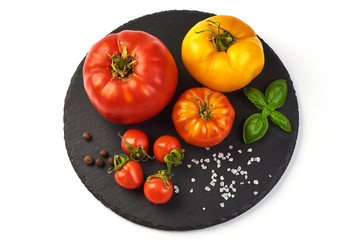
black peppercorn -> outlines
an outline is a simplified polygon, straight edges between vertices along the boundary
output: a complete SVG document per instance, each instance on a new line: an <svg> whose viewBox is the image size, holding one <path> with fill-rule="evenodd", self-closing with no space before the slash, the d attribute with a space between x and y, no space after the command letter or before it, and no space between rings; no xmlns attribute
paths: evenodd
<svg viewBox="0 0 360 240"><path fill-rule="evenodd" d="M114 166L114 158L113 157L109 157L108 159L108 163L112 166Z"/></svg>
<svg viewBox="0 0 360 240"><path fill-rule="evenodd" d="M105 157L105 158L108 157L108 152L105 150L101 150L100 152L100 156Z"/></svg>
<svg viewBox="0 0 360 240"><path fill-rule="evenodd" d="M95 164L100 167L103 167L104 165L104 160L102 158L98 158L95 160Z"/></svg>
<svg viewBox="0 0 360 240"><path fill-rule="evenodd" d="M89 132L84 132L82 136L84 140L85 139L87 141L91 140L91 136Z"/></svg>
<svg viewBox="0 0 360 240"><path fill-rule="evenodd" d="M92 165L94 162L93 157L89 155L86 155L84 158L84 160L85 164L90 165Z"/></svg>

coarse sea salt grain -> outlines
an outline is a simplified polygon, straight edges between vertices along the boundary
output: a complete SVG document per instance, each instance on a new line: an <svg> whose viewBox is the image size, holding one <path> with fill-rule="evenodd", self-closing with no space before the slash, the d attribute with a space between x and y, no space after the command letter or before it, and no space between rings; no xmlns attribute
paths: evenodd
<svg viewBox="0 0 360 240"><path fill-rule="evenodd" d="M195 178L191 178L191 182L195 182L196 181Z"/></svg>
<svg viewBox="0 0 360 240"><path fill-rule="evenodd" d="M194 189L190 189L190 191L188 192L193 193L194 191Z"/></svg>
<svg viewBox="0 0 360 240"><path fill-rule="evenodd" d="M221 202L219 205L223 208L225 206L224 202Z"/></svg>
<svg viewBox="0 0 360 240"><path fill-rule="evenodd" d="M257 195L259 193L256 191L254 191L254 195Z"/></svg>
<svg viewBox="0 0 360 240"><path fill-rule="evenodd" d="M253 180L253 184L258 185L259 184L258 180Z"/></svg>
<svg viewBox="0 0 360 240"><path fill-rule="evenodd" d="M246 151L248 152L252 152L253 150L254 149L250 148Z"/></svg>
<svg viewBox="0 0 360 240"><path fill-rule="evenodd" d="M179 193L179 189L177 185L175 185L173 186L174 190L175 193Z"/></svg>
<svg viewBox="0 0 360 240"><path fill-rule="evenodd" d="M210 191L211 189L211 188L207 186L204 188L206 191Z"/></svg>
<svg viewBox="0 0 360 240"><path fill-rule="evenodd" d="M207 166L205 164L201 164L201 168L205 170L206 168L207 170Z"/></svg>
<svg viewBox="0 0 360 240"><path fill-rule="evenodd" d="M234 148L233 147L232 145L229 145L229 148L230 150Z"/></svg>
<svg viewBox="0 0 360 240"><path fill-rule="evenodd" d="M197 165L199 162L199 160L193 159L190 161L194 163Z"/></svg>
<svg viewBox="0 0 360 240"><path fill-rule="evenodd" d="M191 168L192 165L191 164L187 164L187 167L190 168Z"/></svg>
<svg viewBox="0 0 360 240"><path fill-rule="evenodd" d="M206 208L205 207L202 208L205 212Z"/></svg>

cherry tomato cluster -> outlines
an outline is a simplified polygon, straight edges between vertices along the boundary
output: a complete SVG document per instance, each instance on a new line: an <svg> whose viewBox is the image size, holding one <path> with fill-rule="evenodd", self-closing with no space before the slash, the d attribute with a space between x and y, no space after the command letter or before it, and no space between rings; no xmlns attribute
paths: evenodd
<svg viewBox="0 0 360 240"><path fill-rule="evenodd" d="M180 143L177 138L169 135L165 135L158 138L155 142L153 147L154 157L149 156L148 152L149 148L149 140L146 134L142 131L138 129L129 129L123 136L119 134L122 139L121 144L123 151L127 154L119 154L114 156L114 167L109 169L107 173L115 172L114 176L116 183L127 189L138 189L143 183L144 185L144 194L147 199L155 204L162 204L168 202L171 198L173 194L173 185L170 179L172 178L171 170L172 166L177 166L182 164L182 160L184 157ZM154 158L158 161L166 164L166 169L162 169L152 175L147 177L145 183L144 180L144 176L140 161L146 161Z"/></svg>

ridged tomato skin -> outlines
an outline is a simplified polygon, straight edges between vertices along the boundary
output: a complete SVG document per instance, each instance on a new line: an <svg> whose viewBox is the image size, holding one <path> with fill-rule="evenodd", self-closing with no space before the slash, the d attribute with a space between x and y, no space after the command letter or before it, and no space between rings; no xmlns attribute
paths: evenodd
<svg viewBox="0 0 360 240"><path fill-rule="evenodd" d="M235 115L235 111L232 105L228 99L224 94L217 92L205 87L201 87L199 88L191 88L182 93L175 104L172 113L172 120L178 133L187 143L200 147L209 147L214 146L222 142L229 134L232 128ZM201 116L200 106L206 102L207 100L207 106L211 108Z"/></svg>
<svg viewBox="0 0 360 240"><path fill-rule="evenodd" d="M255 31L247 24L236 17L224 15L217 15L203 20L195 24L188 32L183 39L181 52L183 62L187 70L192 76L196 80L203 85L216 91L223 92L231 92L242 88L249 84L254 78L260 74L264 66L265 60L263 46ZM212 40L214 37L212 33L205 30L210 30L217 34L218 31L216 24L223 29L227 30L235 40L226 50L219 50ZM219 33L224 33L221 29Z"/></svg>
<svg viewBox="0 0 360 240"><path fill-rule="evenodd" d="M90 101L100 114L106 119L112 122L122 124L132 124L141 122L150 119L159 113L170 101L174 95L178 80L178 71L174 58L168 49L161 40L150 34L142 31L125 30L118 33L110 34L105 37L93 45L88 53L84 62L83 71L84 88ZM112 69L112 60L111 56L120 55L124 50L124 44L128 54L132 54L132 60L134 60L133 71L127 76L123 78L119 77L114 77Z"/></svg>

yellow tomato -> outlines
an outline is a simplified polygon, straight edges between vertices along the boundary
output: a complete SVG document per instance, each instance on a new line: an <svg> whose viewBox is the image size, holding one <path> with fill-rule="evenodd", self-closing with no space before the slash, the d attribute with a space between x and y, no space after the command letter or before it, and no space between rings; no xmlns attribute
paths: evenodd
<svg viewBox="0 0 360 240"><path fill-rule="evenodd" d="M264 64L264 58L263 47L261 42L252 28L242 21L232 16L219 15L211 17L199 22L191 28L184 38L182 44L182 59L185 66L189 73L199 82L203 85L216 91L223 92L231 92L243 88L248 84L262 71Z"/></svg>

